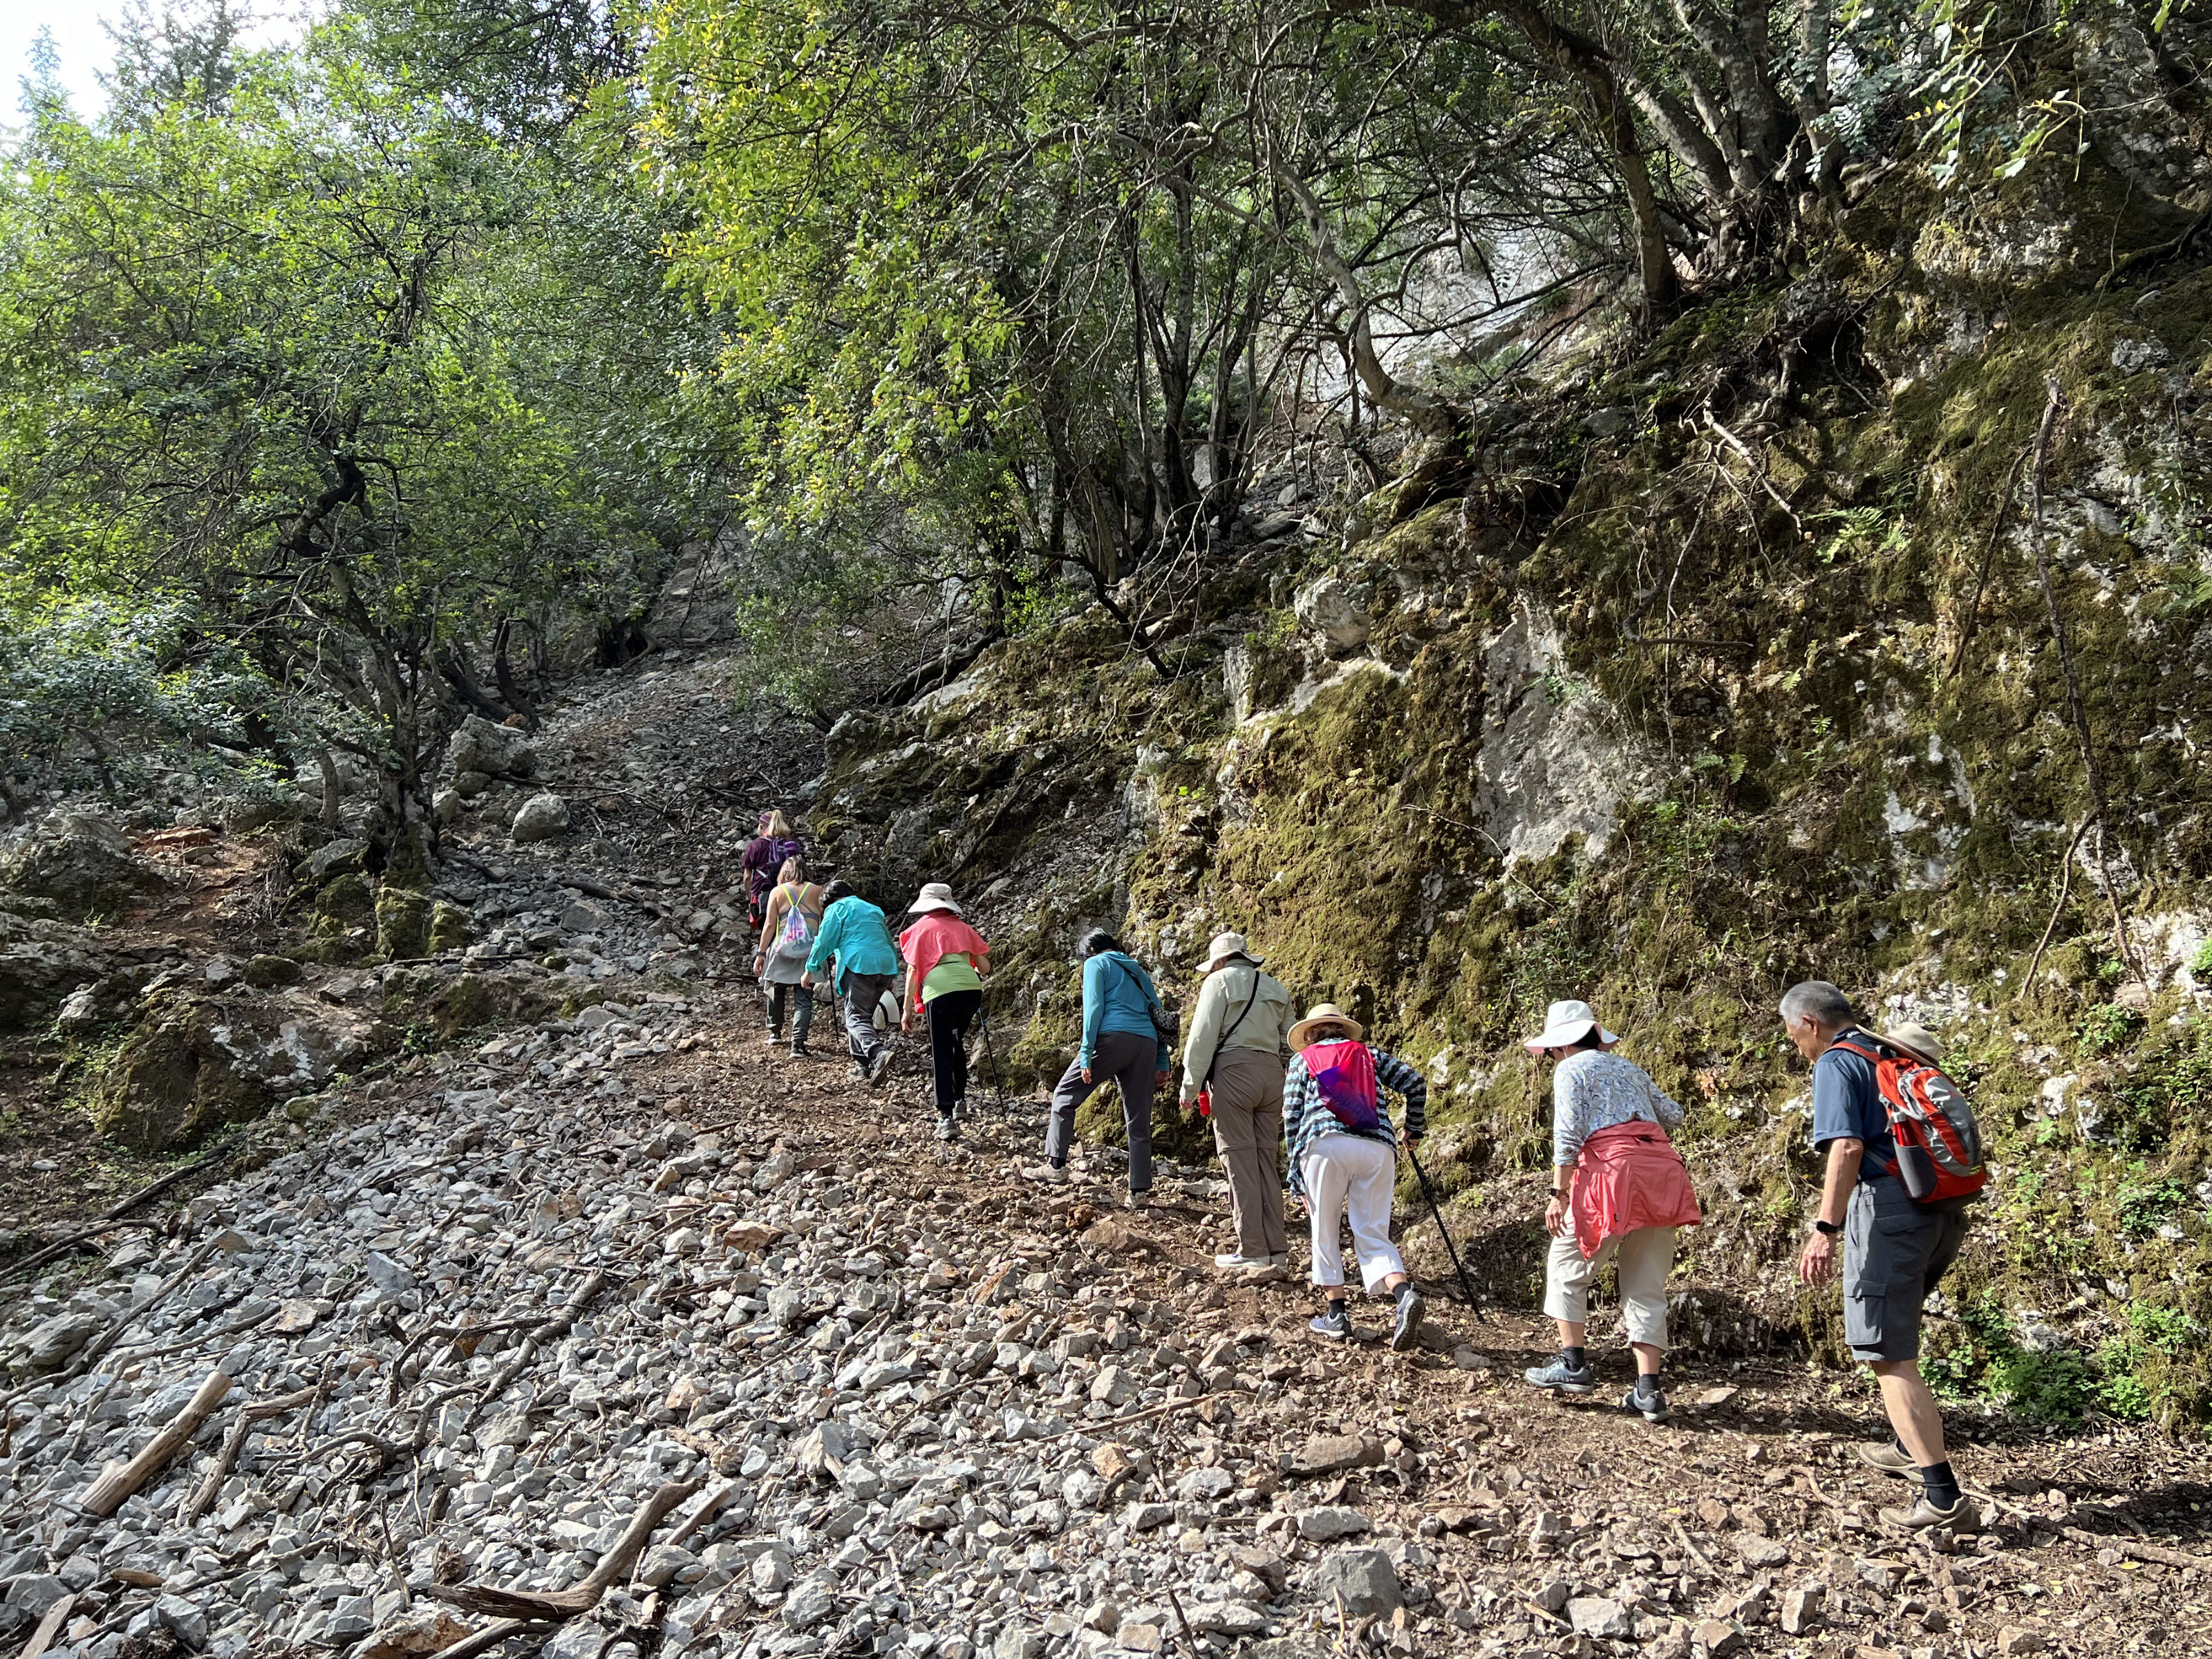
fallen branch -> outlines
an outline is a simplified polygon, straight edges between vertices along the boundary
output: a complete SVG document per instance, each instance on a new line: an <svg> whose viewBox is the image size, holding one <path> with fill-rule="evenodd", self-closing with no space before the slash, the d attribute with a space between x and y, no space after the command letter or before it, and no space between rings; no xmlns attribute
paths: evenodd
<svg viewBox="0 0 2212 1659"><path fill-rule="evenodd" d="M1167 1588L1167 1595L1188 1650L1190 1659L1200 1659L1200 1650L1178 1598L1171 1586Z"/></svg>
<svg viewBox="0 0 2212 1659"><path fill-rule="evenodd" d="M473 1659L500 1646L511 1638L521 1634L532 1627L533 1620L506 1617L432 1655L432 1659Z"/></svg>
<svg viewBox="0 0 2212 1659"><path fill-rule="evenodd" d="M1802 540L1810 539L1796 512L1768 479L1763 463L1745 441L1717 419L1709 407L1701 411L1705 425L1745 459L1754 480L1790 520Z"/></svg>
<svg viewBox="0 0 2212 1659"><path fill-rule="evenodd" d="M551 1592L513 1591L486 1585L426 1586L421 1594L469 1611L535 1622L559 1622L591 1610L619 1578L628 1572L660 1521L702 1486L698 1480L663 1484L636 1514L617 1541L582 1582L568 1590Z"/></svg>
<svg viewBox="0 0 2212 1659"><path fill-rule="evenodd" d="M188 1528L196 1524L213 1506L223 1482L234 1467L253 1424L308 1405L315 1397L316 1389L312 1386L272 1401L242 1402L237 1418L226 1436L216 1465L179 1513L179 1524Z"/></svg>
<svg viewBox="0 0 2212 1659"><path fill-rule="evenodd" d="M1208 1399L1219 1396L1202 1395L1186 1399L1172 1401L1121 1417L1097 1422L1085 1422L1063 1430L1056 1435L1043 1437L1055 1438L1079 1434L1098 1434L1117 1430L1157 1418L1170 1414L1178 1410L1200 1407Z"/></svg>
<svg viewBox="0 0 2212 1659"><path fill-rule="evenodd" d="M97 1478L77 1504L84 1513L101 1518L111 1517L125 1501L156 1474L194 1435L228 1392L233 1380L221 1370L213 1370L175 1418L129 1462Z"/></svg>
<svg viewBox="0 0 2212 1659"><path fill-rule="evenodd" d="M137 1304L120 1315L102 1334L84 1349L60 1376L64 1382L88 1373L118 1342L125 1333L198 1271L213 1253L222 1235L218 1233L203 1243L182 1267L143 1301Z"/></svg>
<svg viewBox="0 0 2212 1659"><path fill-rule="evenodd" d="M129 1223L122 1219L131 1212L189 1176L222 1163L234 1155L234 1148L224 1147L172 1171L118 1201L96 1218L98 1224L54 1243L19 1261L0 1267L0 1277L31 1270L71 1251L82 1244L124 1225L149 1224Z"/></svg>
<svg viewBox="0 0 2212 1659"><path fill-rule="evenodd" d="M2027 971L2021 982L2021 994L2026 994L2032 987L2042 957L2057 927L2070 888L2070 874L2077 848L2092 820L2086 817L2070 838L2063 860L2061 884L2050 919L2033 953Z"/></svg>
<svg viewBox="0 0 2212 1659"><path fill-rule="evenodd" d="M1671 1522L1674 1534L1686 1553L1708 1575L1717 1577L1717 1571L1710 1559L1693 1544L1680 1520L1676 1518Z"/></svg>
<svg viewBox="0 0 2212 1659"><path fill-rule="evenodd" d="M74 1607L76 1599L74 1595L64 1595L49 1607L21 1655L19 1659L36 1659L47 1651Z"/></svg>
<svg viewBox="0 0 2212 1659"><path fill-rule="evenodd" d="M2096 1549L2112 1549L2136 1559L2175 1567L2212 1572L2212 1557L2197 1556L2125 1537L2094 1534L2081 1528L2069 1526L2059 1528L2063 1537Z"/></svg>
<svg viewBox="0 0 2212 1659"><path fill-rule="evenodd" d="M671 1546L678 1546L704 1526L730 1502L738 1490L738 1480L724 1478L708 1489L701 1499L679 1522L666 1540Z"/></svg>
<svg viewBox="0 0 2212 1659"><path fill-rule="evenodd" d="M1955 681L1963 665L1976 629L1992 567L1996 547L2006 518L2019 471L2031 452L2024 450L2014 461L1999 498L1996 517L1992 522L1982 558L1972 601L1968 608L1947 678Z"/></svg>
<svg viewBox="0 0 2212 1659"><path fill-rule="evenodd" d="M534 1358L540 1344L565 1333L582 1310L604 1289L608 1275L605 1268L593 1268L574 1294L556 1313L539 1324L518 1348L514 1356L487 1384L468 1419L470 1427L499 1398Z"/></svg>

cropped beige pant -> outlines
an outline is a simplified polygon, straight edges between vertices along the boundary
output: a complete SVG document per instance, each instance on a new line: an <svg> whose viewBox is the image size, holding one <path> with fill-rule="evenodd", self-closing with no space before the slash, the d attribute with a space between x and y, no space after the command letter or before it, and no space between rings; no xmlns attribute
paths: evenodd
<svg viewBox="0 0 2212 1659"><path fill-rule="evenodd" d="M1665 1285L1674 1261L1676 1230L1671 1227L1640 1229L1604 1242L1594 1257L1584 1259L1571 1224L1567 1232L1553 1237L1547 1263L1546 1314L1553 1319L1579 1324L1587 1322L1589 1286L1603 1263L1617 1256L1623 1318L1631 1343L1667 1346L1667 1305Z"/></svg>

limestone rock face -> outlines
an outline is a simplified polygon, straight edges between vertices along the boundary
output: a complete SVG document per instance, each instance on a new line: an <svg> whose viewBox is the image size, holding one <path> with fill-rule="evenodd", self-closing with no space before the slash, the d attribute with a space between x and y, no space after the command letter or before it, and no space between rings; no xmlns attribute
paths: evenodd
<svg viewBox="0 0 2212 1659"><path fill-rule="evenodd" d="M1332 653L1349 653L1367 643L1371 624L1367 613L1334 575L1326 575L1308 585L1295 595L1294 610L1302 624L1323 636Z"/></svg>
<svg viewBox="0 0 2212 1659"><path fill-rule="evenodd" d="M137 855L122 829L110 820L88 815L68 815L49 821L0 858L0 888L51 900L61 915L75 919L121 909L165 887L165 878Z"/></svg>
<svg viewBox="0 0 2212 1659"><path fill-rule="evenodd" d="M1548 614L1525 597L1517 605L1512 620L1490 643L1486 663L1486 712L1477 805L1508 863L1547 858L1572 834L1583 836L1586 853L1593 856L1609 842L1622 805L1647 793L1656 784L1656 770L1611 708L1595 691L1571 679L1568 672L1555 624Z"/></svg>

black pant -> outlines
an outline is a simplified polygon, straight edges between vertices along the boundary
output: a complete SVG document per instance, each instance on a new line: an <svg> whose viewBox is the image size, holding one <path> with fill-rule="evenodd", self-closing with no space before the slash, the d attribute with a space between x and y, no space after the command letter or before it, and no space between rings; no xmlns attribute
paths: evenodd
<svg viewBox="0 0 2212 1659"><path fill-rule="evenodd" d="M981 992L976 988L945 992L926 1002L925 1013L930 1039L936 1104L940 1115L949 1115L956 1103L964 1101L968 1079L968 1063L964 1046L968 1030L981 1007Z"/></svg>

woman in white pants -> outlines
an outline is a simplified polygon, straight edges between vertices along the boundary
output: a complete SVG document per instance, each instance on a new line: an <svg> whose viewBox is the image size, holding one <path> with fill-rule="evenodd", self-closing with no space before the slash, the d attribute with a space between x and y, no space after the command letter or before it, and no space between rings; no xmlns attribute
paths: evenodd
<svg viewBox="0 0 2212 1659"><path fill-rule="evenodd" d="M1398 1139L1377 1093L1377 1085L1398 1093L1405 1103L1405 1143L1417 1145L1425 1128L1425 1084L1418 1070L1395 1056L1365 1046L1361 1026L1332 1004L1322 1004L1289 1030L1286 1041L1295 1053L1285 1071L1283 1111L1291 1190L1304 1199L1311 1218L1312 1282L1324 1292L1328 1308L1311 1322L1316 1332L1342 1341L1352 1334L1339 1226L1348 1218L1364 1289L1394 1297L1393 1348L1409 1348L1416 1339L1425 1306L1389 1236Z"/></svg>
<svg viewBox="0 0 2212 1659"><path fill-rule="evenodd" d="M1632 1062L1607 1051L1620 1040L1601 1024L1586 1002L1552 1003L1544 1031L1524 1041L1528 1052L1554 1061L1553 1191L1544 1218L1552 1240L1547 1257L1546 1311L1558 1325L1562 1351L1555 1361L1523 1373L1532 1385L1572 1394L1588 1394L1595 1383L1585 1347L1589 1285L1608 1258L1616 1259L1623 1318L1637 1364L1637 1383L1622 1402L1622 1410L1658 1423L1668 1415L1657 1378L1667 1343L1666 1281L1674 1261L1677 1228L1701 1219L1685 1169L1663 1127L1680 1124L1685 1111Z"/></svg>

